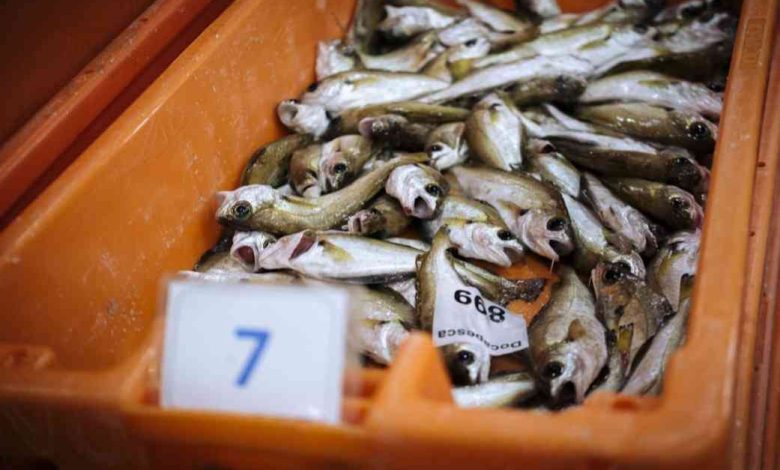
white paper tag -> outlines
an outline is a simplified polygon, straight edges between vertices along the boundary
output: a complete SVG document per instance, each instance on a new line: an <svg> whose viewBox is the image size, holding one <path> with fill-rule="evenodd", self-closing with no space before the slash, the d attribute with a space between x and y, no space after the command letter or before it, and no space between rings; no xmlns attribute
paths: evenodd
<svg viewBox="0 0 780 470"><path fill-rule="evenodd" d="M492 356L498 356L522 350L528 347L527 327L525 319L510 312L498 304L484 298L476 288L464 286L445 287L437 291L436 302L433 325L433 342L438 346L449 344L466 342L485 346Z"/></svg>
<svg viewBox="0 0 780 470"><path fill-rule="evenodd" d="M176 279L169 282L167 298L167 314L161 384L161 406L170 408L199 409L270 415L337 423L341 414L343 367L345 359L346 317L350 295L346 290L328 287L263 285L242 283L213 283Z"/></svg>

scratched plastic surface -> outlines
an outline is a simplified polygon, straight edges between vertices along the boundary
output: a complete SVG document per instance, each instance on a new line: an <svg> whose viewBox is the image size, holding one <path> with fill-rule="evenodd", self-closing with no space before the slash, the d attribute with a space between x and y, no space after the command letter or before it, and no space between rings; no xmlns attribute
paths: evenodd
<svg viewBox="0 0 780 470"><path fill-rule="evenodd" d="M556 414L503 410L460 410L452 404L445 370L429 338L417 334L404 345L396 362L388 371L354 370L347 375L343 425L335 426L227 414L160 410L156 383L161 323L155 316L160 276L189 266L217 239L214 192L233 187L251 150L283 133L273 111L280 100L298 95L312 79L316 40L341 36L353 8L351 0L303 1L239 0L226 10L106 132L0 235L0 430L0 455L46 459L64 467L204 466L293 468L328 465L398 467L444 465L453 468L517 465L586 467L620 465L667 466L721 466L732 453L728 443L734 425L736 379L751 364L737 357L744 331L757 313L744 298L746 269L764 254L749 247L751 207L768 205L770 198L753 199L759 135L777 0L745 0L717 148L688 342L669 364L663 396L643 400L608 394L594 395L581 407ZM601 2L562 1L566 9L588 9Z"/></svg>

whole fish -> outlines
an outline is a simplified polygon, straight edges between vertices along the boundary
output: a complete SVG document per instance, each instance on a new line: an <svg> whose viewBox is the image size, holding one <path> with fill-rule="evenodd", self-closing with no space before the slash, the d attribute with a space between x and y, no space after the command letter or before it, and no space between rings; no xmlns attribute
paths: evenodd
<svg viewBox="0 0 780 470"><path fill-rule="evenodd" d="M245 270L249 272L255 272L259 271L258 260L266 249L277 241L276 237L268 233L256 231L248 232L237 231L234 236L230 250L230 256L235 260L241 263Z"/></svg>
<svg viewBox="0 0 780 470"><path fill-rule="evenodd" d="M322 145L322 154L319 160L318 183L323 193L329 193L340 189L353 181L360 173L365 164L378 153L370 140L360 135L344 135Z"/></svg>
<svg viewBox="0 0 780 470"><path fill-rule="evenodd" d="M607 73L611 75L626 71L637 70L650 70L683 80L706 82L719 75L723 75L723 70L728 68L734 41L729 40L716 43L707 47L695 49L688 52L672 52L665 48L659 47L639 49L630 56L624 57L611 69Z"/></svg>
<svg viewBox="0 0 780 470"><path fill-rule="evenodd" d="M511 88L508 92L513 102L518 106L526 106L538 104L545 102L566 103L571 103L576 102L578 98L584 91L587 85L587 80L580 76L570 75L560 75L556 76L544 76L526 81L521 82Z"/></svg>
<svg viewBox="0 0 780 470"><path fill-rule="evenodd" d="M416 259L420 251L389 242L340 232L318 232L308 230L283 237L262 252L256 262L262 270L292 270L304 276L315 279L363 284L381 284L412 277L416 270Z"/></svg>
<svg viewBox="0 0 780 470"><path fill-rule="evenodd" d="M644 253L653 254L658 247L658 230L646 217L633 207L618 198L592 174L584 172L582 182L583 187L582 194L583 198L590 206L604 225L630 242L634 250L638 253Z"/></svg>
<svg viewBox="0 0 780 470"><path fill-rule="evenodd" d="M423 151L428 138L433 129L433 125L411 122L406 118L398 115L390 114L372 117L367 117L361 120L358 126L360 134L366 138L371 139L384 145L390 148L405 151Z"/></svg>
<svg viewBox="0 0 780 470"><path fill-rule="evenodd" d="M646 272L643 259L626 244L622 238L617 237L602 226L594 214L578 201L567 194L562 195L569 217L576 242L575 259L575 266L582 272L590 272L599 262L604 260L615 263L621 263L628 267L629 271L640 277L644 277Z"/></svg>
<svg viewBox="0 0 780 470"><path fill-rule="evenodd" d="M522 169L523 161L522 149L524 144L523 139L523 128L517 110L506 94L502 93L491 93L476 104L465 124L465 130L469 148L477 159L491 167L510 172Z"/></svg>
<svg viewBox="0 0 780 470"><path fill-rule="evenodd" d="M320 82L311 85L301 99L302 104L320 107L329 112L338 113L350 108L380 104L411 99L446 88L449 84L445 81L440 80L420 74L399 72L369 71L362 70L344 72L333 75Z"/></svg>
<svg viewBox="0 0 780 470"><path fill-rule="evenodd" d="M605 178L601 180L621 199L662 223L676 229L694 229L700 227L703 221L703 209L696 201L693 195L677 187L661 183L639 179L627 178Z"/></svg>
<svg viewBox="0 0 780 470"><path fill-rule="evenodd" d="M438 103L450 101L466 96L478 95L494 89L531 80L535 80L547 76L557 77L562 75L588 77L593 71L593 67L590 62L571 55L560 55L558 56L540 56L505 64L499 64L477 70L447 87L424 95L417 99L425 103Z"/></svg>
<svg viewBox="0 0 780 470"><path fill-rule="evenodd" d="M711 152L714 148L718 130L717 126L696 112L683 110L671 110L643 103L617 103L578 107L576 111L576 116L587 121L642 139L652 140L658 143L685 148L698 152Z"/></svg>
<svg viewBox="0 0 780 470"><path fill-rule="evenodd" d="M521 174L511 174L498 170L478 168L455 167L449 171L466 195L489 204L495 208L513 234L518 237L525 246L540 255L555 261L574 249L570 225L557 193L552 187Z"/></svg>
<svg viewBox="0 0 780 470"><path fill-rule="evenodd" d="M242 175L241 185L265 184L276 188L285 184L288 178L288 169L291 157L294 152L310 144L312 140L310 136L305 134L293 134L281 138L260 148L252 154Z"/></svg>
<svg viewBox="0 0 780 470"><path fill-rule="evenodd" d="M700 244L701 232L697 231L681 231L670 236L651 263L648 272L648 282L651 287L665 296L673 307L680 304L681 287L686 280L695 277Z"/></svg>
<svg viewBox="0 0 780 470"><path fill-rule="evenodd" d="M453 219L450 219L446 222L450 239L459 255L465 258L486 261L501 266L507 267L522 259L524 254L523 247L520 242L511 232L502 225Z"/></svg>
<svg viewBox="0 0 780 470"><path fill-rule="evenodd" d="M701 114L709 118L718 119L722 110L722 93L714 92L702 84L676 79L659 73L647 71L636 71L623 73L602 78L590 83L578 101L582 103L597 103L613 101L627 101L642 102L653 105L676 109L690 110Z"/></svg>
<svg viewBox="0 0 780 470"><path fill-rule="evenodd" d="M327 132L331 124L331 118L328 112L321 105L310 105L301 103L298 99L283 100L277 107L277 114L281 122L288 128L297 133L304 134L308 134L317 139Z"/></svg>
<svg viewBox="0 0 780 470"><path fill-rule="evenodd" d="M561 281L559 286L555 289L549 302L533 320L529 328L530 353L536 374L543 388L556 403L563 404L569 401L581 404L587 391L606 363L607 353L604 328L597 318L593 297L590 291L570 268L563 268L560 273Z"/></svg>
<svg viewBox="0 0 780 470"><path fill-rule="evenodd" d="M461 5L465 7L471 15L490 27L494 31L510 34L513 36L513 40L518 42L527 40L533 37L537 34L537 29L533 22L528 18L521 18L518 16L480 2L472 0L455 0Z"/></svg>
<svg viewBox="0 0 780 470"><path fill-rule="evenodd" d="M393 198L386 195L382 195L371 203L368 207L357 212L348 218L347 223L347 230L351 233L366 236L373 236L381 238L394 237L404 232L409 225L411 221L404 211L400 204Z"/></svg>
<svg viewBox="0 0 780 470"><path fill-rule="evenodd" d="M737 23L736 18L724 11L712 12L708 14L698 16L691 21L681 22L681 27L677 28L672 34L663 35L659 40L660 44L672 54L695 52L723 42L732 43L736 32Z"/></svg>
<svg viewBox="0 0 780 470"><path fill-rule="evenodd" d="M307 198L315 198L324 194L319 182L320 178L320 160L322 159L323 149L322 144L313 144L294 152L290 160L289 171L289 176L290 184L297 194Z"/></svg>
<svg viewBox="0 0 780 470"><path fill-rule="evenodd" d="M409 329L414 327L416 323L414 308L396 293L387 289L362 288L356 291L353 300L351 313L357 321L354 328L350 329L348 340L351 346L379 364L387 365L391 363L399 346L409 336Z"/></svg>
<svg viewBox="0 0 780 470"><path fill-rule="evenodd" d="M657 33L657 29L643 24L637 24L630 27L619 27L614 29L607 38L594 41L580 47L571 54L592 64L595 69L593 74L600 75L627 61L634 60L638 57L643 58L652 52L642 52L638 53L635 51L655 51L657 47L654 38Z"/></svg>
<svg viewBox="0 0 780 470"><path fill-rule="evenodd" d="M533 174L538 175L541 180L546 182L557 188L558 190L575 198L579 197L581 190L581 176L579 171L548 141L537 139L531 139L528 145L528 160L529 172Z"/></svg>
<svg viewBox="0 0 780 470"><path fill-rule="evenodd" d="M665 369L670 357L679 346L685 341L687 322L691 305L690 295L692 288L692 279L686 284L677 313L666 321L658 331L644 355L636 365L624 387L621 393L639 395L660 393Z"/></svg>
<svg viewBox="0 0 780 470"><path fill-rule="evenodd" d="M442 199L446 196L447 188L446 182L441 174L429 166L417 164L413 165L400 166L392 172L387 180L385 187L386 193L399 201L405 213L409 216L421 219L430 219L436 214Z"/></svg>
<svg viewBox="0 0 780 470"><path fill-rule="evenodd" d="M408 38L435 29L447 27L458 19L457 15L446 13L433 8L418 6L405 6L397 7L390 5L385 5L386 17L378 24L378 29L388 37L401 39Z"/></svg>
<svg viewBox="0 0 780 470"><path fill-rule="evenodd" d="M464 70L470 69L470 60L485 57L490 51L491 43L486 39L481 37L477 37L459 44L451 45L448 49L433 60L423 69L422 73L432 77L450 82L460 78L464 75Z"/></svg>
<svg viewBox="0 0 780 470"><path fill-rule="evenodd" d="M546 138L571 161L578 165L602 174L617 176L640 176L656 181L666 182L696 191L706 191L710 173L695 161L685 150L672 148L659 150L647 144L628 137L621 137L599 133L592 125L577 120L566 115L550 105L545 105L545 109L551 114L547 119L553 118L553 122L535 123L525 115L520 116L529 134Z"/></svg>
<svg viewBox="0 0 780 470"><path fill-rule="evenodd" d="M497 377L491 378L486 382L475 385L456 387L452 389L453 399L458 406L465 408L490 408L510 406L516 405L536 395L536 385L533 376L524 372L507 374Z"/></svg>
<svg viewBox="0 0 780 470"><path fill-rule="evenodd" d="M395 158L358 178L355 182L345 188L321 197L309 199L292 196L283 196L268 185L253 185L241 187L234 191L219 193L220 206L217 212L217 219L221 224L239 229L264 231L274 234L287 234L309 229L325 230L336 226L361 209L381 191L387 178L393 170L401 166L426 161L428 156L415 154Z"/></svg>
<svg viewBox="0 0 780 470"><path fill-rule="evenodd" d="M530 41L524 42L507 50L473 61L473 67L481 68L496 64L512 62L540 55L557 55L571 53L583 46L592 42L608 38L612 31L622 26L606 23L600 23L564 29L550 33L541 35Z"/></svg>
<svg viewBox="0 0 780 470"><path fill-rule="evenodd" d="M348 71L357 67L354 50L339 39L319 41L317 48L317 55L316 59L315 70L317 81L320 81L332 75L342 72Z"/></svg>
<svg viewBox="0 0 780 470"><path fill-rule="evenodd" d="M440 171L442 171L463 163L469 159L470 155L470 150L465 135L466 124L459 122L441 124L428 134L425 149L431 160L431 166Z"/></svg>
<svg viewBox="0 0 780 470"><path fill-rule="evenodd" d="M487 204L462 196L450 194L442 200L439 211L433 219L426 220L422 222L421 227L422 235L427 240L432 240L441 227L450 221L454 220L458 220L474 222L480 222L500 227L506 230L506 226L497 211Z"/></svg>
<svg viewBox="0 0 780 470"><path fill-rule="evenodd" d="M591 279L596 293L598 315L606 327L608 333L609 359L609 371L604 383L599 386L599 390L610 390L617 391L622 388L632 365L640 350L656 333L665 319L673 314L674 310L665 298L653 290L640 278L631 274L625 266L619 263L601 263L593 270Z"/></svg>
<svg viewBox="0 0 780 470"><path fill-rule="evenodd" d="M367 118L388 115L395 115L405 118L409 121L420 124L439 124L464 121L470 113L467 109L406 101L392 103L360 107L347 110L341 113L331 126L329 135L353 134L358 132L360 122Z"/></svg>
<svg viewBox="0 0 780 470"><path fill-rule="evenodd" d="M416 72L420 70L432 60L444 51L444 47L438 43L437 33L433 32L429 32L420 36L407 45L389 52L379 55L373 55L362 53L358 50L358 57L365 68L371 70L379 70L391 72Z"/></svg>

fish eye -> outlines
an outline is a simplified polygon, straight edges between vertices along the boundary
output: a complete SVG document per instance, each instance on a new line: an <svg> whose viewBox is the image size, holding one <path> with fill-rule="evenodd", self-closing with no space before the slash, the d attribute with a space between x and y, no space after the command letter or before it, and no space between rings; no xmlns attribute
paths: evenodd
<svg viewBox="0 0 780 470"><path fill-rule="evenodd" d="M541 153L551 153L556 151L556 149L554 145L550 143L545 143L541 150Z"/></svg>
<svg viewBox="0 0 780 470"><path fill-rule="evenodd" d="M617 263L605 270L602 276L602 280L606 285L610 285L614 284L622 279L624 275L624 271Z"/></svg>
<svg viewBox="0 0 780 470"><path fill-rule="evenodd" d="M477 39L470 39L463 44L468 47L472 47L476 45L477 43Z"/></svg>
<svg viewBox="0 0 780 470"><path fill-rule="evenodd" d="M475 360L475 357L473 353L469 351L459 351L457 355L457 360L462 364L467 366L473 364Z"/></svg>
<svg viewBox="0 0 780 470"><path fill-rule="evenodd" d="M435 197L441 196L442 192L442 191L441 187L435 184L432 183L425 186L425 191L429 194Z"/></svg>
<svg viewBox="0 0 780 470"><path fill-rule="evenodd" d="M682 157L677 157L672 162L674 166L679 167L687 166L691 164L691 162L688 158Z"/></svg>
<svg viewBox="0 0 780 470"><path fill-rule="evenodd" d="M724 83L717 81L713 81L709 83L708 82L707 86L709 89L715 92L723 92L725 89Z"/></svg>
<svg viewBox="0 0 780 470"><path fill-rule="evenodd" d="M430 147L430 151L433 152L438 152L443 150L443 146L442 145L437 143L438 144L434 144Z"/></svg>
<svg viewBox="0 0 780 470"><path fill-rule="evenodd" d="M563 372L563 363L556 361L551 361L545 365L542 371L542 376L546 379L551 380L557 378L561 376Z"/></svg>
<svg viewBox="0 0 780 470"><path fill-rule="evenodd" d="M670 201L673 208L679 210L679 209L683 209L687 205L685 201L680 197L672 197Z"/></svg>
<svg viewBox="0 0 780 470"><path fill-rule="evenodd" d="M549 220L546 225L547 229L551 231L560 231L564 229L566 225L566 221L560 217L556 217Z"/></svg>
<svg viewBox="0 0 780 470"><path fill-rule="evenodd" d="M513 234L509 231L503 229L499 231L497 235L499 239L506 241L512 240L515 238Z"/></svg>
<svg viewBox="0 0 780 470"><path fill-rule="evenodd" d="M334 165L333 169L335 173L339 174L343 173L347 171L347 165L344 163L338 163Z"/></svg>
<svg viewBox="0 0 780 470"><path fill-rule="evenodd" d="M316 82L314 82L307 87L307 91L309 92L313 92L317 89L319 84Z"/></svg>
<svg viewBox="0 0 780 470"><path fill-rule="evenodd" d="M700 121L695 121L689 125L688 129L688 133L692 138L696 140L700 140L711 137L711 134L708 126L704 123Z"/></svg>
<svg viewBox="0 0 780 470"><path fill-rule="evenodd" d="M502 106L502 104L500 103L494 103L489 106L490 111L491 110L494 111L499 110Z"/></svg>
<svg viewBox="0 0 780 470"><path fill-rule="evenodd" d="M238 201L233 207L231 211L234 217L239 220L244 220L250 216L252 212L251 204L246 201Z"/></svg>
<svg viewBox="0 0 780 470"><path fill-rule="evenodd" d="M648 26L644 24L640 23L633 26L633 30L638 33L641 34L645 34L648 30Z"/></svg>
<svg viewBox="0 0 780 470"><path fill-rule="evenodd" d="M262 248L266 248L271 244L271 240L265 239L267 240L264 240L261 246Z"/></svg>

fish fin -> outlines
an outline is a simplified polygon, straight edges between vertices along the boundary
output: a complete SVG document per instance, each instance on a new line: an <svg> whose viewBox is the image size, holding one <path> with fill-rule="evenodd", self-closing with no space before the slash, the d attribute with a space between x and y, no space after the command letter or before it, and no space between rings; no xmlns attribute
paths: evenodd
<svg viewBox="0 0 780 470"><path fill-rule="evenodd" d="M315 243L317 239L316 234L310 231L306 231L301 234L299 242L291 253L290 260L294 259L303 254L307 252Z"/></svg>

